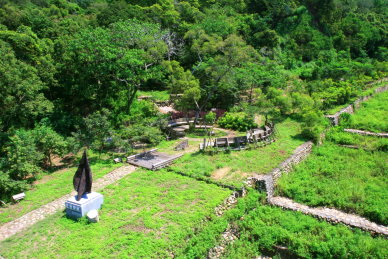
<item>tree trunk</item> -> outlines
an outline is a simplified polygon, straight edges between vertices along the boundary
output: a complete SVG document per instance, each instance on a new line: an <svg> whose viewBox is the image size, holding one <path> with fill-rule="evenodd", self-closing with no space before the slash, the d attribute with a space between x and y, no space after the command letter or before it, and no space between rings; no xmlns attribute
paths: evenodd
<svg viewBox="0 0 388 259"><path fill-rule="evenodd" d="M131 91L130 87L128 90L128 98L127 109L129 115L130 113L130 108L133 101L135 97L138 90L138 87L136 87Z"/></svg>

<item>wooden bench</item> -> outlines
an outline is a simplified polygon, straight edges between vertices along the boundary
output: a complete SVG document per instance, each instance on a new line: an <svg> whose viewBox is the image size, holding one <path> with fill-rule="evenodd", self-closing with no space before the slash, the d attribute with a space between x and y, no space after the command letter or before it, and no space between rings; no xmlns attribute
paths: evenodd
<svg viewBox="0 0 388 259"><path fill-rule="evenodd" d="M22 193L20 193L12 196L13 201L16 202L21 200L25 198L25 196L26 196L24 192Z"/></svg>

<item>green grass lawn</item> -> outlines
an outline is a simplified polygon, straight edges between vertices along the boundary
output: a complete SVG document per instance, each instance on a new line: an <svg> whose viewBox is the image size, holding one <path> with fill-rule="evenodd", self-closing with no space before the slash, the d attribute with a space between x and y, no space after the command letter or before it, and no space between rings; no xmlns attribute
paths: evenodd
<svg viewBox="0 0 388 259"><path fill-rule="evenodd" d="M370 88L365 89L361 91L360 92L358 96L355 96L350 99L346 104L336 105L330 108L325 111L325 114L329 115L333 115L337 112L351 104L361 96L366 96L374 94L374 90L377 88L387 85L387 82L383 82L374 85Z"/></svg>
<svg viewBox="0 0 388 259"><path fill-rule="evenodd" d="M388 132L388 92L384 92L374 96L374 97L367 101L362 103L360 108L356 110L356 111L352 116L351 114L350 124L345 126L353 128L362 130L366 130L376 132Z"/></svg>
<svg viewBox="0 0 388 259"><path fill-rule="evenodd" d="M137 94L139 96L150 96L153 100L158 101L168 101L170 96L168 92L169 91L138 91Z"/></svg>
<svg viewBox="0 0 388 259"><path fill-rule="evenodd" d="M196 138L203 139L203 138L208 136L208 132L204 129L193 129L195 130L188 131L185 136L191 138ZM229 134L227 132L220 130L213 130L214 134L215 135L211 135L216 138L221 137L225 137Z"/></svg>
<svg viewBox="0 0 388 259"><path fill-rule="evenodd" d="M209 250L219 244L219 240L228 225L233 226L239 230L239 238L226 248L226 253L220 258L256 258L260 255L265 255L277 258L385 258L388 251L388 242L383 236L373 237L368 233L357 229L353 229L341 224L334 225L304 214L266 205L262 202L265 198L265 194L250 190L247 196L239 200L236 207L227 211L222 217L218 217L206 222L199 232L193 235L187 242L185 247L177 253L177 258L206 258ZM286 247L288 257L281 256L277 247Z"/></svg>
<svg viewBox="0 0 388 259"><path fill-rule="evenodd" d="M240 231L240 236L233 244L227 247L226 254L223 258L256 258L258 255L263 254L280 257L279 252L275 247L287 247L287 252L281 253L288 258L386 258L388 251L388 241L383 237L372 238L370 234L357 229L352 229L341 224L333 225L310 216L297 212L283 210L277 207L265 206L258 204L254 210L250 210L242 219L235 222Z"/></svg>
<svg viewBox="0 0 388 259"><path fill-rule="evenodd" d="M31 189L25 192L26 198L18 203L13 205L9 205L8 207L0 208L0 225L13 220L37 208L69 193L73 190L73 177L77 169L78 165L69 168L61 169L50 174L45 175L33 185ZM111 157L102 154L100 159L97 154L89 152L89 159L94 180L100 178L111 171L123 165L124 164L115 164ZM76 162L77 164L81 156L77 156Z"/></svg>
<svg viewBox="0 0 388 259"><path fill-rule="evenodd" d="M0 243L0 254L7 258L103 258L164 258L169 257L185 245L185 239L194 232L195 228L208 216L214 215L214 208L230 195L230 191L186 177L180 176L163 170L155 172L143 170L138 170L106 188L101 192L104 196L104 204L100 212L100 222L96 224L88 224L86 220L74 221L65 217L63 212L55 214L36 224L31 228L12 237Z"/></svg>
<svg viewBox="0 0 388 259"><path fill-rule="evenodd" d="M341 210L352 213L356 213L366 217L373 221L387 225L388 221L388 159L387 152L375 150L353 149L338 146L336 143L328 141L320 147L314 147L312 154L303 162L296 167L295 170L281 177L278 182L277 190L278 194L289 197L298 202L304 203L313 206L325 206L334 207Z"/></svg>
<svg viewBox="0 0 388 259"><path fill-rule="evenodd" d="M294 149L305 141L299 137L300 129L299 123L288 119L278 124L277 123L276 128L278 132L275 142L265 147L248 150L238 151L233 151L230 153L221 152L213 155L205 154L198 152L185 155L170 167L172 171L181 172L187 175L202 178L210 178L222 183L235 185L239 187L242 185L242 181L253 174L264 174L269 172L280 164L284 160L291 155Z"/></svg>

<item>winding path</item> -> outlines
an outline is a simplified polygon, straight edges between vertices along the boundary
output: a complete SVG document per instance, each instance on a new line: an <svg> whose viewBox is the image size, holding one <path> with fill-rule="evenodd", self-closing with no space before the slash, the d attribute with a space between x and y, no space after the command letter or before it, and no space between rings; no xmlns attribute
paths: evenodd
<svg viewBox="0 0 388 259"><path fill-rule="evenodd" d="M48 216L53 214L60 210L62 210L66 207L64 205L66 200L75 195L76 193L74 190L73 192L55 200L16 219L12 221L7 223L0 227L0 242L8 238L17 233L22 231L36 223L42 220ZM96 181L93 185L93 189L97 191L102 189L108 185L113 183L117 181L127 175L135 171L137 167L129 165L125 165L112 171Z"/></svg>

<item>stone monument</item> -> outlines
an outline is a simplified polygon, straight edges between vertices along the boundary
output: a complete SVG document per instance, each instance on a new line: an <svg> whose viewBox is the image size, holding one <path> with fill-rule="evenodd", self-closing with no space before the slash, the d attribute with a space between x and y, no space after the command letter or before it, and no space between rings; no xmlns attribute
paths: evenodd
<svg viewBox="0 0 388 259"><path fill-rule="evenodd" d="M79 218L85 216L88 212L92 210L96 210L100 209L103 202L103 196L99 193L91 191L92 183L92 173L89 164L86 152L85 150L84 152L78 168L73 178L73 184L74 188L77 192L77 194L69 199L65 202L66 212L67 216L73 218Z"/></svg>

